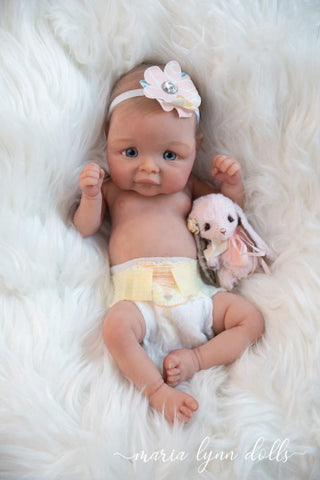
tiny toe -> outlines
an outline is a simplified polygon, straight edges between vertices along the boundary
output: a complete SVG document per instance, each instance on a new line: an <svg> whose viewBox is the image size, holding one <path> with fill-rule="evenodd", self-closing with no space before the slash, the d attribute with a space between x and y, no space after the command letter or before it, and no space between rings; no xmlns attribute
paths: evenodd
<svg viewBox="0 0 320 480"><path fill-rule="evenodd" d="M164 360L164 367L171 370L172 369L177 368L180 363L179 357L174 356L173 354L169 354Z"/></svg>
<svg viewBox="0 0 320 480"><path fill-rule="evenodd" d="M198 402L194 399L190 397L191 398L187 398L184 403L186 407L192 410L192 411L196 411L199 407L199 406Z"/></svg>
<svg viewBox="0 0 320 480"><path fill-rule="evenodd" d="M174 369L178 367L179 363L178 359L174 358L172 358L168 360L166 367L169 371L170 370Z"/></svg>
<svg viewBox="0 0 320 480"><path fill-rule="evenodd" d="M180 382L180 376L177 376L173 377L168 377L166 380L166 382L169 386L173 387L177 386L177 385L182 382Z"/></svg>
<svg viewBox="0 0 320 480"><path fill-rule="evenodd" d="M194 411L190 409L185 406L181 406L180 409L180 413L184 415L186 417L190 419L193 416L194 412Z"/></svg>
<svg viewBox="0 0 320 480"><path fill-rule="evenodd" d="M167 375L169 376L173 376L180 375L180 369L176 368L172 368L172 369L167 370Z"/></svg>
<svg viewBox="0 0 320 480"><path fill-rule="evenodd" d="M185 415L181 412L177 412L176 417L176 419L180 422L184 424L187 424L189 422L190 418L190 417Z"/></svg>

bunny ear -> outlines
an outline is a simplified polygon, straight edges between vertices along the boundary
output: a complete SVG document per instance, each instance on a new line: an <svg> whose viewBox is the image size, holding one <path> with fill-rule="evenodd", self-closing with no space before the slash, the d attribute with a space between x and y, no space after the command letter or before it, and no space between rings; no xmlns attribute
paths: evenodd
<svg viewBox="0 0 320 480"><path fill-rule="evenodd" d="M239 222L242 226L245 231L257 248L265 252L265 256L269 259L272 260L276 259L274 253L267 245L262 239L255 231L249 223L243 211L239 205L235 204L235 209L237 214L239 218Z"/></svg>

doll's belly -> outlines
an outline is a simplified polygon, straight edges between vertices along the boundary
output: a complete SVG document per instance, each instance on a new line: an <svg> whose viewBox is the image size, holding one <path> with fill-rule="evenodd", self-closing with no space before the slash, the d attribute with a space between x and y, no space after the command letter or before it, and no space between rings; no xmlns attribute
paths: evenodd
<svg viewBox="0 0 320 480"><path fill-rule="evenodd" d="M135 258L152 257L180 257L197 258L196 246L193 236L188 230L184 219L168 218L167 216L164 218L158 218L158 222L148 222L128 221L113 227L111 234L109 245L109 254L111 265L119 264Z"/></svg>

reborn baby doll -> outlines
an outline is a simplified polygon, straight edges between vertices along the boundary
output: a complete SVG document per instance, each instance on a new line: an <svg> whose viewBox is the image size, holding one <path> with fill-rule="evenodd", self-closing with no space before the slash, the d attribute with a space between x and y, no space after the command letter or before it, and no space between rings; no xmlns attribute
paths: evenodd
<svg viewBox="0 0 320 480"><path fill-rule="evenodd" d="M260 312L244 298L204 284L199 275L196 246L193 236L186 226L186 220L191 207L192 199L215 191L212 187L199 181L191 172L201 140L201 133L198 126L200 97L190 77L182 72L179 64L171 60L162 71L158 66L140 65L120 79L113 90L105 129L107 137L107 159L111 177L103 183L104 171L96 164L89 163L80 174L81 201L74 215L74 225L84 237L94 234L100 227L107 208L111 219L111 231L109 253L114 289L114 298L105 320L103 331L105 344L121 371L148 399L150 404L172 422L176 419L186 424L198 408L197 399L173 387L193 376L198 370L233 362L264 332L264 321ZM212 175L221 182L221 192L240 204L245 201L240 166L232 157L218 156L213 159Z"/></svg>

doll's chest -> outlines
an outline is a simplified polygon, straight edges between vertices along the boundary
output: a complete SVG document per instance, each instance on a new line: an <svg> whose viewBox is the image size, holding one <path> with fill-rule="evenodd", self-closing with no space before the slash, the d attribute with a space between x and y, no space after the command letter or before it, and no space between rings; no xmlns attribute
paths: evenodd
<svg viewBox="0 0 320 480"><path fill-rule="evenodd" d="M118 218L123 217L136 218L141 215L149 215L154 216L159 215L174 215L185 218L189 212L191 207L191 200L186 190L172 194L163 194L149 197L140 195L135 192L120 192L114 199L110 208L111 216Z"/></svg>

